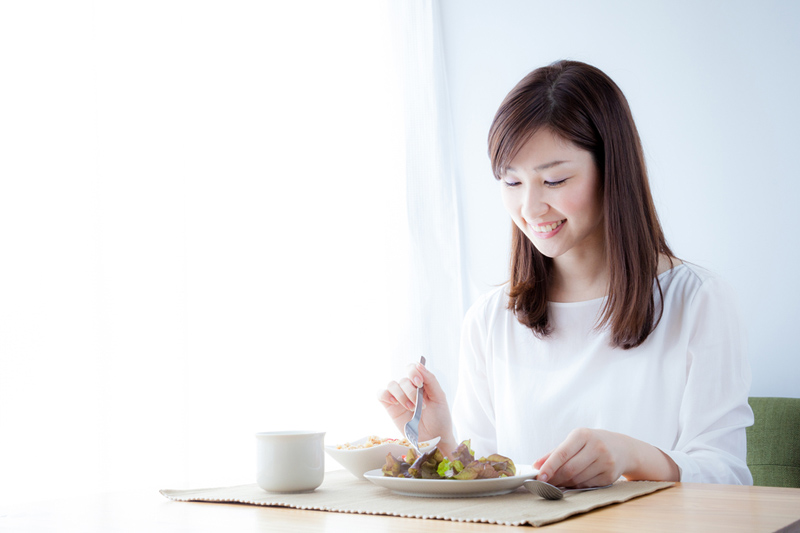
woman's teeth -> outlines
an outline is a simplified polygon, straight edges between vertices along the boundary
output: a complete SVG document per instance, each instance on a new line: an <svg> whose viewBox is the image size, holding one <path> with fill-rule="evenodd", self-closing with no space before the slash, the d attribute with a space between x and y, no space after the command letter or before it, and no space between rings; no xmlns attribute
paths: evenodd
<svg viewBox="0 0 800 533"><path fill-rule="evenodd" d="M531 228L536 232L542 233L546 233L552 231L561 225L565 220L560 220L560 221L547 225L541 226L537 226L531 225Z"/></svg>

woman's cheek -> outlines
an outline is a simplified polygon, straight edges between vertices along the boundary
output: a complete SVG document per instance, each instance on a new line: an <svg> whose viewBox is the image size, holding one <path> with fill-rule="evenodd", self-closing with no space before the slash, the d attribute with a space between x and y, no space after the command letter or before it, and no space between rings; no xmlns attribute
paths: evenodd
<svg viewBox="0 0 800 533"><path fill-rule="evenodd" d="M509 191L507 191L504 185L504 189L501 193L501 200L504 207L512 216L514 215L513 208L513 200Z"/></svg>

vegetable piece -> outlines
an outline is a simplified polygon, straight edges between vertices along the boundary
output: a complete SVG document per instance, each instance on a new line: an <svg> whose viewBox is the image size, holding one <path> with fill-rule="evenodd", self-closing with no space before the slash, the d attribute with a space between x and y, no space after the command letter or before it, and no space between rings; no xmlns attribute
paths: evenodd
<svg viewBox="0 0 800 533"><path fill-rule="evenodd" d="M465 440L454 450L452 454L453 460L457 460L461 462L465 466L470 464L475 460L473 451L470 446L472 442L469 440Z"/></svg>
<svg viewBox="0 0 800 533"><path fill-rule="evenodd" d="M434 447L433 449L420 455L413 464L409 467L408 471L411 476L415 478L430 479L437 479L441 478L437 471L438 465L444 460L444 456L438 448Z"/></svg>
<svg viewBox="0 0 800 533"><path fill-rule="evenodd" d="M474 461L468 465L458 474L454 476L454 479L465 480L499 478L501 474L495 470L491 464L479 461Z"/></svg>
<svg viewBox="0 0 800 533"><path fill-rule="evenodd" d="M507 476L512 476L516 475L516 466L510 458L497 454L493 454L485 459L493 466L495 470Z"/></svg>
<svg viewBox="0 0 800 533"><path fill-rule="evenodd" d="M407 453L404 459L409 465L413 464L416 461L417 457L416 452L413 448L409 448Z"/></svg>
<svg viewBox="0 0 800 533"><path fill-rule="evenodd" d="M386 462L382 469L383 475L386 477L412 477L408 472L410 466L404 461L400 461L389 453L386 457Z"/></svg>
<svg viewBox="0 0 800 533"><path fill-rule="evenodd" d="M464 469L463 464L459 460L452 461L445 458L437 467L437 473L443 478L448 478L448 479L453 477Z"/></svg>
<svg viewBox="0 0 800 533"><path fill-rule="evenodd" d="M455 473L451 461L445 458L437 467L437 472L440 477L445 478L452 477Z"/></svg>

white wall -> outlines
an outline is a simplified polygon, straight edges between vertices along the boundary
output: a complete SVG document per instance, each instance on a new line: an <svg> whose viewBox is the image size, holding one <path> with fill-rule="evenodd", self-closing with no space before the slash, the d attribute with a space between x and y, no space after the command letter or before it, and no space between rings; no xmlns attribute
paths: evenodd
<svg viewBox="0 0 800 533"><path fill-rule="evenodd" d="M753 379L752 395L800 397L800 350L794 337L800 318L800 282L796 273L800 255L800 240L797 236L800 175L796 160L800 144L798 90L800 86L800 2L708 1L619 1L441 0L448 77L463 198L463 238L474 295L506 280L510 221L502 208L486 152L486 137L491 120L502 98L528 71L561 58L581 60L601 68L617 82L629 100L645 148L655 199L670 246L679 257L724 274L738 293L749 334Z"/></svg>

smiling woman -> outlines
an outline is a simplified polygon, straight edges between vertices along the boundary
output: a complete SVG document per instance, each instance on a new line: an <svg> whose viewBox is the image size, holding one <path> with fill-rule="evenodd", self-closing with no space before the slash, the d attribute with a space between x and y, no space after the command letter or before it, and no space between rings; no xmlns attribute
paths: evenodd
<svg viewBox="0 0 800 533"><path fill-rule="evenodd" d="M510 305L521 321L539 336L547 336L551 330L546 311L546 301L569 302L609 296L597 326L610 325L613 345L627 349L641 345L660 319L651 287L655 275L671 267L675 259L665 239L651 195L642 146L627 100L615 83L596 67L566 62L550 69L535 70L523 78L503 100L489 133L489 152L494 176L505 183L503 200L513 219ZM525 173L531 182L545 171L547 195L539 194L536 184L527 195L509 192L509 185L522 189L513 176ZM553 267L554 258L572 265L591 262L593 271L568 282ZM560 235L558 246L547 239Z"/></svg>
<svg viewBox="0 0 800 533"><path fill-rule="evenodd" d="M402 117L390 48L386 6L381 2L351 0L343 2L197 2L81 3L3 7L1 32L20 52L19 61L8 67L3 100L15 102L1 127L11 149L1 171L14 188L3 190L2 335L0 470L3 478L0 500L5 504L43 497L35 491L45 480L50 490L86 491L253 482L253 432L281 429L325 429L335 442L370 432L386 433L379 407L372 402L375 382L384 379L400 316L405 312L406 219ZM324 392L333 378L351 384L331 402Z"/></svg>
<svg viewBox="0 0 800 533"><path fill-rule="evenodd" d="M407 422L423 388L426 405L420 424L419 438L441 437L443 453L453 449L452 443L467 438L481 454L495 452L538 469L537 479L559 486L583 488L609 485L617 479L752 484L745 460L745 429L754 419L747 401L751 377L741 324L730 289L717 275L674 257L667 246L653 206L641 146L627 101L612 79L591 64L562 59L536 69L519 81L503 100L489 128L489 155L494 177L500 180L504 204L513 222L510 281L482 295L467 312L462 330L457 389L452 407L434 372L421 363L378 393L388 415L399 429Z"/></svg>

